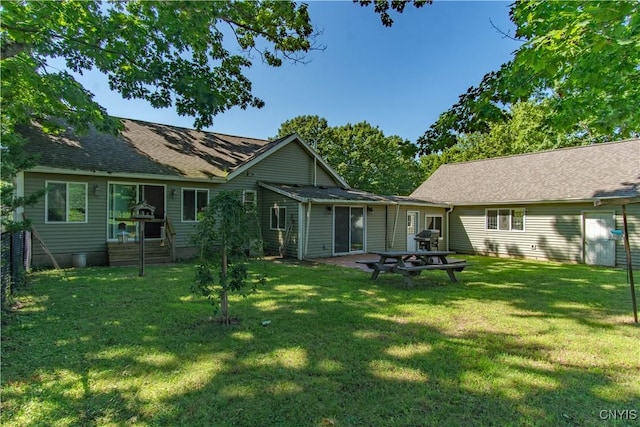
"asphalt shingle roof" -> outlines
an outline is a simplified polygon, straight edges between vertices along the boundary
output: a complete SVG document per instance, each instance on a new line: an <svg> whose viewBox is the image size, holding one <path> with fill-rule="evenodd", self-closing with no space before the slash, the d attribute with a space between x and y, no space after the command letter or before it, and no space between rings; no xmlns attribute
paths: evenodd
<svg viewBox="0 0 640 427"><path fill-rule="evenodd" d="M224 177L235 170L276 145L283 140L270 141L215 133L127 119L122 119L124 129L121 135L117 137L92 131L85 135L77 136L71 132L58 136L45 135L36 128L23 129L22 133L30 139L25 150L38 155L37 165L64 169L124 173L151 174L189 178L201 178Z"/></svg>
<svg viewBox="0 0 640 427"><path fill-rule="evenodd" d="M456 204L473 204L573 200L585 200L610 197L633 197L640 196L640 138L622 141L569 148L542 152L468 162L443 165L410 195L414 197Z"/></svg>
<svg viewBox="0 0 640 427"><path fill-rule="evenodd" d="M338 202L353 202L374 204L378 203L428 205L434 204L426 200L403 196L391 196L379 195L361 190L349 188L303 185L296 185L276 183L264 183L260 183L267 188L273 189L301 201L312 201L325 203Z"/></svg>

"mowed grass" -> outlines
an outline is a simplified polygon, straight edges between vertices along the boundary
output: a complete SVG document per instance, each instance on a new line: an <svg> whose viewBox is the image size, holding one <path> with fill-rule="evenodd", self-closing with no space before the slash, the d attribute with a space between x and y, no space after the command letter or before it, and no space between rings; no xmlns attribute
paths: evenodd
<svg viewBox="0 0 640 427"><path fill-rule="evenodd" d="M450 283L444 271L424 272L408 290L399 275L384 275L372 282L366 272L333 266L284 262L267 262L268 284L246 299L232 298L230 308L241 323L227 328L213 321L211 305L189 293L195 270L194 265L146 266L146 277L137 277L138 268L91 268L33 273L29 285L17 292L18 307L2 319L2 426L126 426L186 425L193 426L350 426L513 425L576 426L637 425L640 414L640 329L633 321L626 271L592 267L466 256L473 266L458 274L459 283Z"/></svg>

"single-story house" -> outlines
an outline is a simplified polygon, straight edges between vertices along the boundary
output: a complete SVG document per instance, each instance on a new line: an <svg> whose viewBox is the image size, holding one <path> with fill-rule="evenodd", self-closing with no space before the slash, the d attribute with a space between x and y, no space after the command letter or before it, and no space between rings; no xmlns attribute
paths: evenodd
<svg viewBox="0 0 640 427"><path fill-rule="evenodd" d="M443 165L412 193L410 197L449 204L451 208L448 212L447 246L452 250L461 253L519 257L608 266L626 267L626 255L622 238L611 230L623 230L622 203L630 202L626 206L631 253L634 267L640 267L640 161L640 138L621 141L569 148L536 153ZM596 207L597 200L603 203Z"/></svg>
<svg viewBox="0 0 640 427"><path fill-rule="evenodd" d="M267 249L300 259L359 253L376 250L415 249L415 235L425 228L441 231L441 242L446 240L445 223L447 204L430 202L427 197L380 196L351 188L308 144L295 134L272 141L228 135L126 119L121 119L125 130L117 137L92 131L79 137L72 131L55 136L45 134L36 126L21 130L28 139L26 151L37 156L37 166L16 176L17 196L25 196L46 189L45 195L38 203L16 213L20 219L23 213L32 223L38 238L33 244L32 266L47 266L53 264L52 257L61 266L70 266L77 255L82 255L88 265L114 265L137 262L137 251L131 248L140 237L140 223L129 219L131 206L145 201L154 208L152 220L146 222L144 232L147 259L186 258L197 253L191 242L198 213L218 190L239 190L245 203L255 204L259 213L263 241Z"/></svg>

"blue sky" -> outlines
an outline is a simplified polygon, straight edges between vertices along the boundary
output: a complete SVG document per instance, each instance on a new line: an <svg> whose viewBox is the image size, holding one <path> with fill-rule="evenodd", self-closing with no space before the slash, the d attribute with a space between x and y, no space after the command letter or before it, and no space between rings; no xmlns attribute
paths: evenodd
<svg viewBox="0 0 640 427"><path fill-rule="evenodd" d="M394 25L390 28L384 27L371 6L365 8L348 1L313 1L309 3L310 16L316 28L323 31L317 42L327 47L324 51L314 51L306 56L307 64L285 64L277 69L263 65L260 58L254 58L252 67L245 72L253 84L253 93L266 102L265 108L244 110L235 108L216 117L210 131L261 138L274 137L281 123L299 115L316 115L326 118L331 127L364 121L378 127L387 135L398 135L413 142L470 87L478 84L486 73L497 69L512 57L519 43L503 36L491 24L513 35L514 27L508 16L510 2L499 1L487 2L483 1L463 2L435 0L434 4L418 9L408 5L403 14L393 13ZM85 73L79 80L111 115L192 128L194 118L178 116L173 109L156 110L143 101L124 100L119 94L109 91L106 78L98 73Z"/></svg>

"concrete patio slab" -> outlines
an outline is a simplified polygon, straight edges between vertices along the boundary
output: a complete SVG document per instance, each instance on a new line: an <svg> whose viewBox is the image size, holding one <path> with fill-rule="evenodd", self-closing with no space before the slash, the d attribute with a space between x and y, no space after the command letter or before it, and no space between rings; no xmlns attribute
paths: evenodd
<svg viewBox="0 0 640 427"><path fill-rule="evenodd" d="M307 261L319 263L342 266L343 267L354 268L369 272L372 271L365 265L361 264L357 264L356 261L377 261L380 259L379 255L372 254L366 253L361 254L356 254L332 257L322 258L314 258Z"/></svg>

